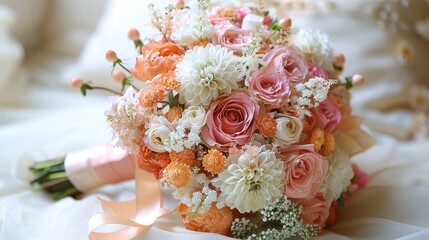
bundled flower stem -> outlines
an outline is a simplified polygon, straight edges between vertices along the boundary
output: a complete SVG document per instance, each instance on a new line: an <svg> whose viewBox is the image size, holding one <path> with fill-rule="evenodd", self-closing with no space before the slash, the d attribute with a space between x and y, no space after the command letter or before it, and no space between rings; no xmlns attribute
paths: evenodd
<svg viewBox="0 0 429 240"><path fill-rule="evenodd" d="M68 196L76 197L81 194L73 185L67 177L64 166L65 157L59 157L54 159L35 163L30 167L30 171L34 174L34 178L30 182L32 186L33 190L38 191L43 190L51 194L54 200L58 200Z"/></svg>
<svg viewBox="0 0 429 240"><path fill-rule="evenodd" d="M116 183L132 179L134 178L134 160L124 151L107 144L75 152L72 152L63 157L59 157L51 160L35 163L30 167L30 171L35 175L30 183L35 191L43 190L52 195L53 200L58 200L70 196L76 198L82 194L101 186L108 184Z"/></svg>

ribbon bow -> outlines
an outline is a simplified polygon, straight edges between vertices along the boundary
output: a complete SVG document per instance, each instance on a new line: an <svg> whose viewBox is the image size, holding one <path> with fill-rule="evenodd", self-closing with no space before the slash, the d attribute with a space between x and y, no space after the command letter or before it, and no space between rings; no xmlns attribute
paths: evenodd
<svg viewBox="0 0 429 240"><path fill-rule="evenodd" d="M109 201L99 198L100 203L104 211L91 217L88 223L89 239L94 240L127 240L131 239L147 229L160 217L166 216L175 211L175 209L171 210L166 210L162 208L161 190L160 188L159 181L151 174L136 168L135 182L136 188L136 199L123 202L119 202ZM94 232L95 229L102 226L112 224L121 225L125 228L112 232Z"/></svg>

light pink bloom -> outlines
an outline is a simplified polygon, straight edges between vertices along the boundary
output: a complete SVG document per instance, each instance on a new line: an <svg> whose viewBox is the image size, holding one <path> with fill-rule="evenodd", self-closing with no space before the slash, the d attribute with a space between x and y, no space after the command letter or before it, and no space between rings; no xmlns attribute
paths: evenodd
<svg viewBox="0 0 429 240"><path fill-rule="evenodd" d="M321 194L320 194L316 196L316 197L299 201L304 210L301 216L302 219L305 224L316 224L322 227L323 228L329 215L330 205L331 204L327 203Z"/></svg>
<svg viewBox="0 0 429 240"><path fill-rule="evenodd" d="M312 109L312 113L316 116L314 116L316 119L316 127L318 127L328 132L333 132L340 122L342 117L341 112L328 97L326 100L321 103L318 107Z"/></svg>
<svg viewBox="0 0 429 240"><path fill-rule="evenodd" d="M223 47L227 48L235 53L241 53L243 47L251 41L252 32L247 30L243 30L229 22L225 22L219 27L212 39L212 43L215 45L219 45Z"/></svg>
<svg viewBox="0 0 429 240"><path fill-rule="evenodd" d="M212 15L208 15L208 19L216 29L218 29L227 24L232 24L229 19L225 18L215 14L210 14Z"/></svg>
<svg viewBox="0 0 429 240"><path fill-rule="evenodd" d="M327 161L320 155L314 152L314 147L310 144L306 145L294 145L282 150L281 151L285 165L286 176L285 181L285 194L288 198L305 199L311 198L315 196L319 190L327 174L329 165Z"/></svg>
<svg viewBox="0 0 429 240"><path fill-rule="evenodd" d="M316 77L320 77L324 79L328 80L329 78L328 74L326 74L322 67L312 62L309 62L308 65L308 72L307 77L308 79Z"/></svg>
<svg viewBox="0 0 429 240"><path fill-rule="evenodd" d="M252 99L246 94L242 92L233 92L220 96L217 100L211 104L210 108L207 113L207 118L206 123L201 132L201 136L206 145L212 147L217 147L221 150L225 150L236 145L243 145L249 141L254 131L255 119L259 114L259 110L260 108L257 102Z"/></svg>
<svg viewBox="0 0 429 240"><path fill-rule="evenodd" d="M248 87L250 95L255 98L261 101L265 104L270 105L274 107L279 107L283 105L287 102L290 92L289 84L285 76L280 74L272 69L267 68L263 68L259 70L252 73L248 79L246 79L246 84Z"/></svg>
<svg viewBox="0 0 429 240"><path fill-rule="evenodd" d="M251 11L248 7L242 7L244 8L240 8L236 10L235 11L236 19L235 19L238 25L241 27L242 23L243 20L245 16L251 13L252 13L252 9Z"/></svg>
<svg viewBox="0 0 429 240"><path fill-rule="evenodd" d="M286 76L288 80L292 83L300 83L304 81L307 75L308 69L304 56L298 48L292 47L281 46L277 46L269 52L264 56L263 60L268 63L268 67L273 69Z"/></svg>

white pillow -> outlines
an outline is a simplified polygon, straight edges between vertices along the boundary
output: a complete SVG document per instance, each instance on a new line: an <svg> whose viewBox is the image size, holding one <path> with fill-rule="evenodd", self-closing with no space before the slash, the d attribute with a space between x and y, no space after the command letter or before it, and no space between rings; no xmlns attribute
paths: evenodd
<svg viewBox="0 0 429 240"><path fill-rule="evenodd" d="M99 19L103 13L107 0L93 0L89 1L83 0L56 0L50 2L46 17L44 28L44 46L46 51L50 51L59 54L69 56L78 57L87 40L91 35L96 27Z"/></svg>
<svg viewBox="0 0 429 240"><path fill-rule="evenodd" d="M130 28L137 28L140 32L142 39L146 36L152 36L158 33L156 29L148 25L150 18L148 7L150 1L132 0L111 0L108 4L105 12L99 23L98 27L87 43L76 65L68 69L65 72L66 79L70 79L76 76L80 76L86 81L90 81L97 85L107 86L116 89L120 88L118 84L114 83L110 75L111 69L111 64L105 60L105 52L111 49L117 52L118 57L124 60L124 64L130 68L134 65L135 59L137 55L132 41L128 40L127 33ZM162 9L172 2L169 0L159 0L154 3L157 8ZM142 86L141 82L136 82L136 84Z"/></svg>
<svg viewBox="0 0 429 240"><path fill-rule="evenodd" d="M26 49L30 49L37 46L41 39L41 29L43 22L47 5L47 0L30 0L32 1L24 0L1 0L1 3L7 6L12 9L16 17L14 24L11 30L13 34L23 45Z"/></svg>

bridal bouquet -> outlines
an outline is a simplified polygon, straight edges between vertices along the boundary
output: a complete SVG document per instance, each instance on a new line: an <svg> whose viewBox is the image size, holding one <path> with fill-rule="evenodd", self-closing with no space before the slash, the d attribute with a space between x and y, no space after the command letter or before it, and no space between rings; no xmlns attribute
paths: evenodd
<svg viewBox="0 0 429 240"><path fill-rule="evenodd" d="M198 0L196 6L188 7L181 1L161 12L152 8L152 25L159 30L160 35L142 40L135 29L130 30L129 38L133 40L139 54L133 67L128 69L114 51L108 51L106 57L114 66L124 68L113 72L113 78L123 84L119 96L111 98L111 106L105 113L114 135L115 144L127 150L134 159L137 167L160 181L163 187L173 188L172 197L181 202L177 208L187 229L221 234L243 239L284 239L295 236L306 238L317 235L326 225L334 222L336 208L344 203L351 193L364 186L366 176L350 163L351 156L369 148L374 142L360 127L360 118L353 116L350 106L350 88L363 82L363 76L340 77L345 62L343 54L338 54L331 46L327 35L319 31L293 28L290 18L276 19L260 4L254 7L229 7L209 6L205 0ZM72 84L86 94L87 90L100 88L76 78ZM146 87L139 89L132 83L133 79L144 82Z"/></svg>

